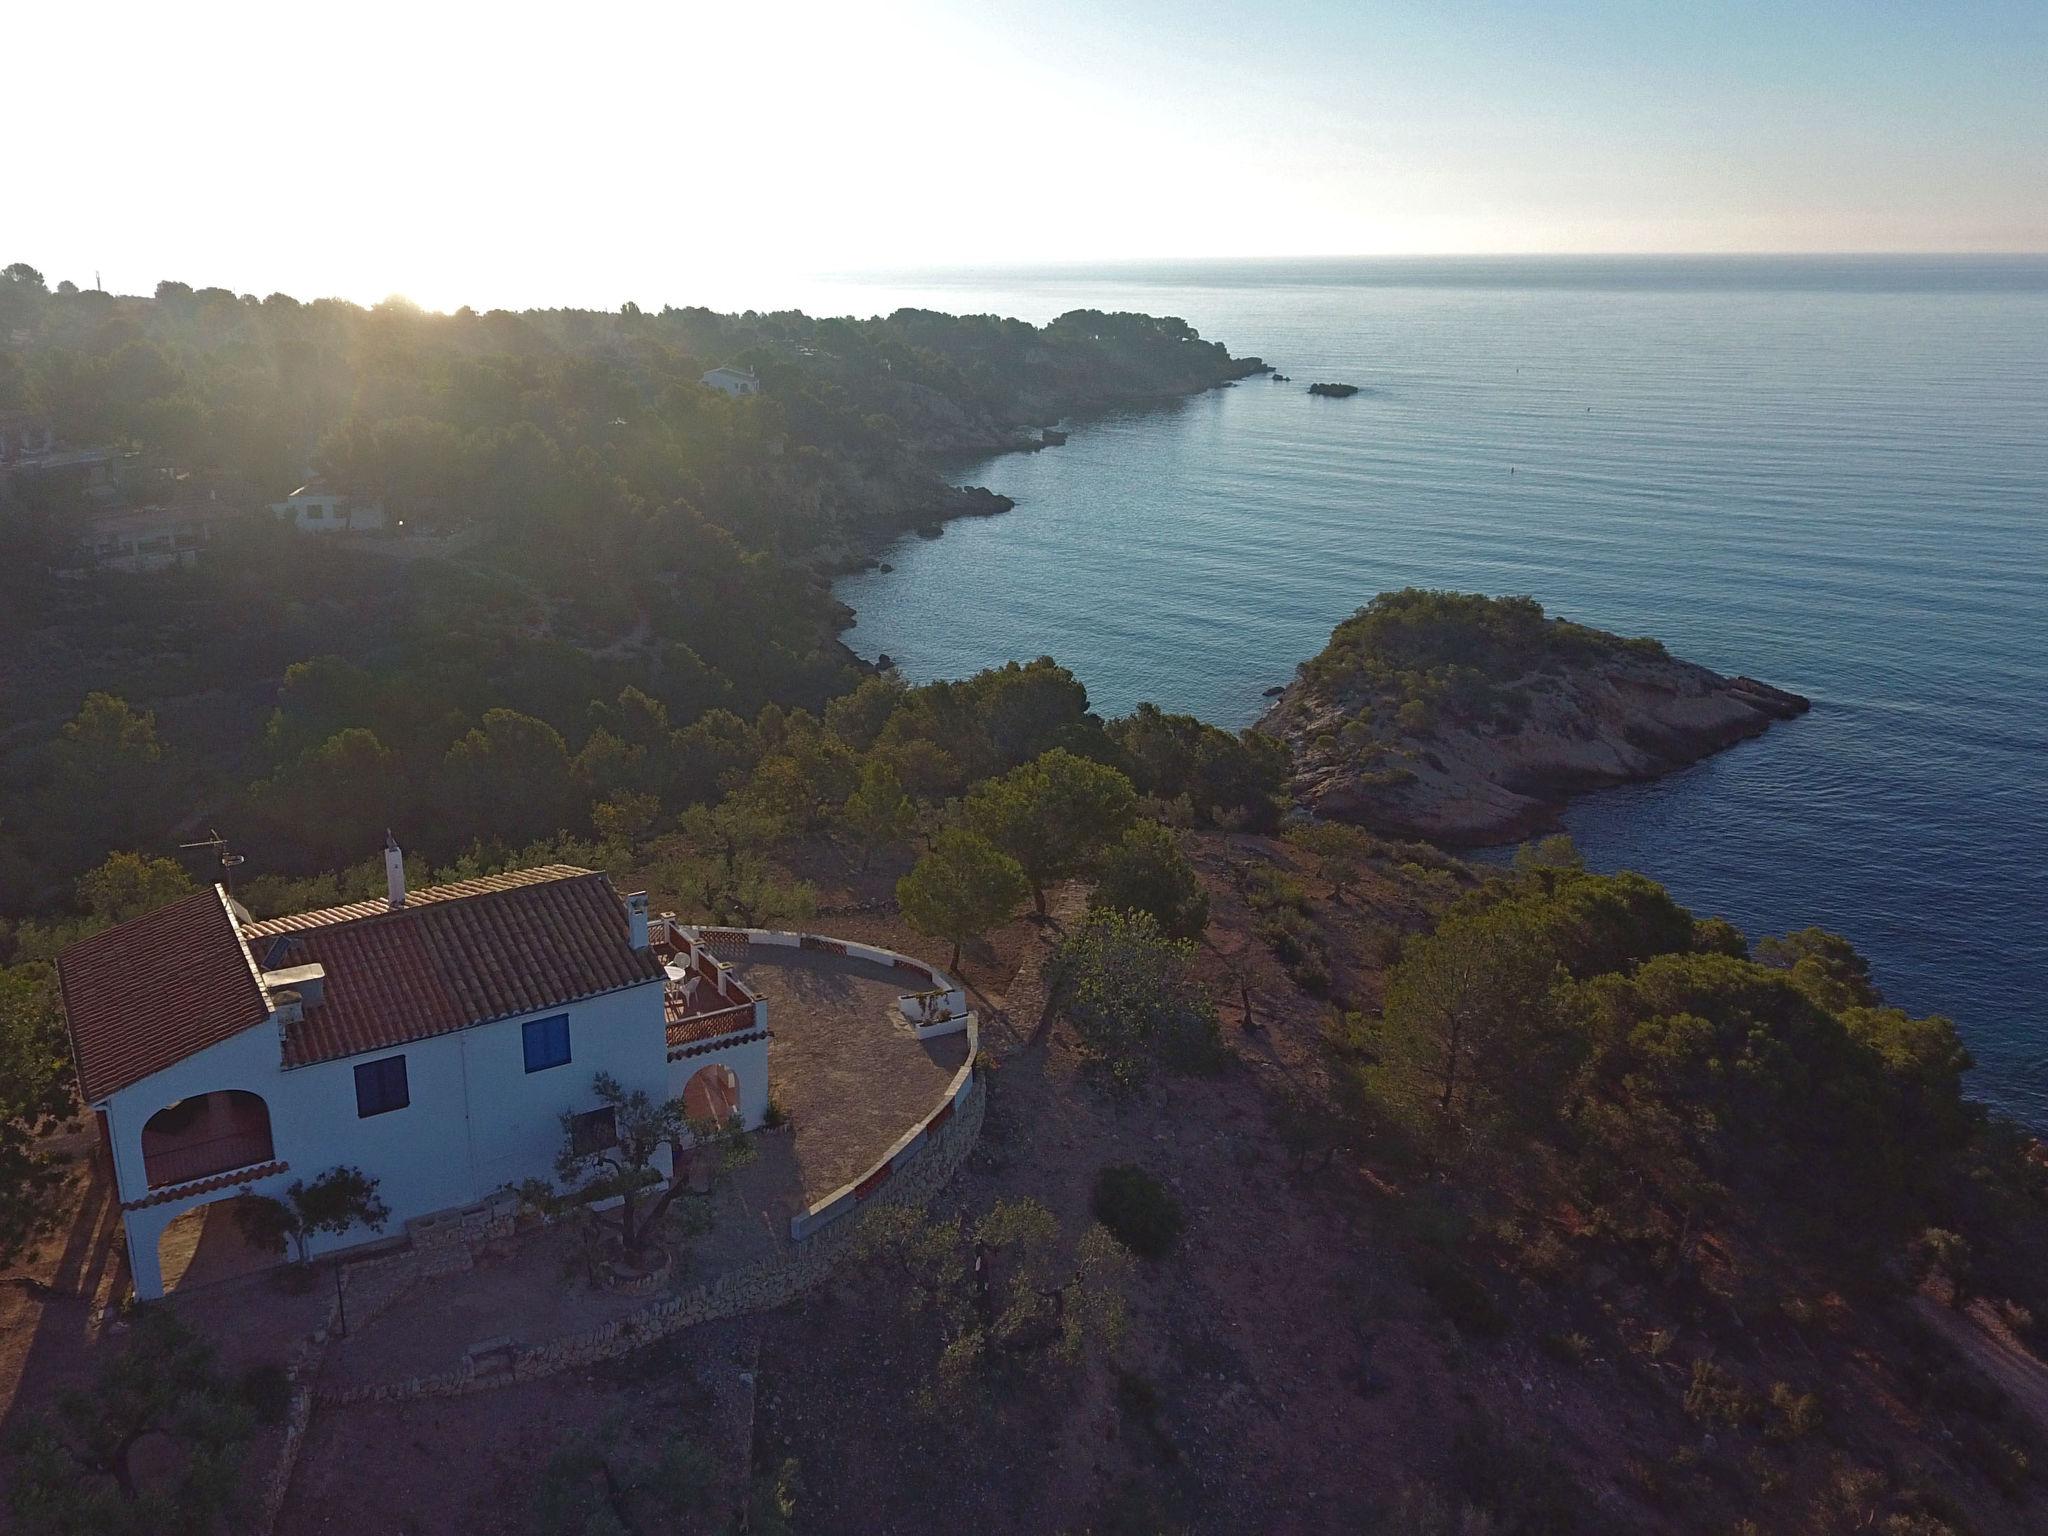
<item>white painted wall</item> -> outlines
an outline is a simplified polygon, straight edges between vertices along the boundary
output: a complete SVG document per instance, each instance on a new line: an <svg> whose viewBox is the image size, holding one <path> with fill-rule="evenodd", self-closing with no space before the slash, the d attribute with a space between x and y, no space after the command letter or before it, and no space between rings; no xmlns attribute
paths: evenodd
<svg viewBox="0 0 2048 1536"><path fill-rule="evenodd" d="M277 1024L266 1023L200 1052L112 1096L106 1104L121 1199L136 1200L148 1195L141 1145L141 1128L156 1111L184 1097L236 1088L261 1095L269 1109L275 1155L289 1170L252 1185L257 1193L279 1195L294 1179L311 1179L337 1164L355 1165L379 1181L379 1194L392 1209L387 1234L415 1217L479 1202L509 1182L549 1176L562 1139L559 1115L597 1107L592 1078L608 1071L626 1088L664 1097L669 1081L661 984L657 979L589 1000L353 1057L284 1071ZM169 1222L188 1209L238 1192L215 1190L129 1212L125 1218L137 1296L161 1295L156 1242ZM354 1066L395 1054L407 1057L408 1107L362 1119L357 1116ZM570 1063L530 1074L524 1070L523 1023L559 1013L570 1015ZM360 1230L314 1241L316 1253L365 1241L371 1235ZM762 1109L766 1101L765 1041L759 1075Z"/></svg>
<svg viewBox="0 0 2048 1536"><path fill-rule="evenodd" d="M751 1130L759 1127L766 1115L769 1099L769 1042L767 1038L755 1038L747 1042L683 1057L670 1063L666 1093L669 1098L681 1098L689 1079L706 1066L723 1064L734 1073L738 1083L738 1108L743 1128ZM766 1017L766 1003L756 1002L757 1017Z"/></svg>
<svg viewBox="0 0 2048 1536"><path fill-rule="evenodd" d="M382 501L351 498L339 493L321 492L303 496L292 496L272 505L272 511L281 518L290 517L301 532L325 532L380 530L387 524Z"/></svg>

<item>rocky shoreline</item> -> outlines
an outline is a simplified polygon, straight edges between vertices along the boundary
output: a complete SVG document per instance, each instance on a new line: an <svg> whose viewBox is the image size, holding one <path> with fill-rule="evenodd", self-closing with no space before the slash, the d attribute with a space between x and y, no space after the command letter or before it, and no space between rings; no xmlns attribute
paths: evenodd
<svg viewBox="0 0 2048 1536"><path fill-rule="evenodd" d="M839 576L876 568L887 549L908 532L938 538L946 523L961 518L995 516L1015 508L1014 499L981 486L951 484L935 469L928 484L920 486L876 486L872 496L873 516L843 526L835 537L812 546L800 561L827 587ZM1216 374L1189 388L1126 394L1084 392L1070 399L1041 401L1028 424L1009 428L959 418L943 429L921 434L913 446L925 460L1036 451L1064 444L1068 434L1056 428L1058 422L1105 411L1161 404L1231 385L1243 378L1270 372L1270 365L1255 357L1233 359ZM855 609L834 597L832 607L835 640L850 662L865 671L878 670L877 664L859 656L844 641L845 632L857 624Z"/></svg>
<svg viewBox="0 0 2048 1536"><path fill-rule="evenodd" d="M1530 602L1540 628L1475 665L1470 637L1451 625L1438 639L1415 646L1412 630L1384 647L1341 643L1374 609L1338 628L1331 650L1304 667L1263 716L1257 727L1286 741L1295 756L1294 797L1314 814L1360 823L1382 833L1465 847L1508 843L1557 829L1568 797L1591 789L1654 778L1701 760L1810 709L1810 700L1751 678L1726 676L1670 656L1654 641L1635 641L1547 618ZM1391 594L1375 599L1448 598L1449 594ZM1417 678L1442 678L1441 686L1419 687Z"/></svg>

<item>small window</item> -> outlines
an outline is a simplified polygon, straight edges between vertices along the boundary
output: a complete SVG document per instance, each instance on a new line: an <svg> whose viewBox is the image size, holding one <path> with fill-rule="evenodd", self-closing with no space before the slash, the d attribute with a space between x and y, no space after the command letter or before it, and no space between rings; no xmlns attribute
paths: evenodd
<svg viewBox="0 0 2048 1536"><path fill-rule="evenodd" d="M571 1149L578 1155L588 1155L616 1145L618 1141L614 1108L609 1106L572 1116L570 1123Z"/></svg>
<svg viewBox="0 0 2048 1536"><path fill-rule="evenodd" d="M410 1104L405 1057L400 1055L360 1064L355 1069L355 1083L359 1119L406 1108Z"/></svg>
<svg viewBox="0 0 2048 1536"><path fill-rule="evenodd" d="M568 1015L558 1015L525 1023L523 1033L525 1072L531 1073L567 1064L571 1061Z"/></svg>

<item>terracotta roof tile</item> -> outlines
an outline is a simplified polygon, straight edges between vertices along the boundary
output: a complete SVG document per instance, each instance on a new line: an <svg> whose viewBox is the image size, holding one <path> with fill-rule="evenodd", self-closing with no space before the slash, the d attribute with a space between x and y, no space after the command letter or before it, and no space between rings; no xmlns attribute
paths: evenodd
<svg viewBox="0 0 2048 1536"><path fill-rule="evenodd" d="M454 882L408 893L405 911L439 902L502 891L593 873L577 866L554 864ZM243 924L243 930L257 949L256 937L331 925L360 918L382 916L392 911L384 898L375 898L348 904Z"/></svg>
<svg viewBox="0 0 2048 1536"><path fill-rule="evenodd" d="M558 1006L663 976L658 958L630 946L626 910L607 876L560 865L433 888L411 895L400 910L378 900L247 925L243 933L264 969L320 963L326 971L322 1001L287 1031L283 1064L290 1067L383 1049L498 1019Z"/></svg>
<svg viewBox="0 0 2048 1536"><path fill-rule="evenodd" d="M83 1098L92 1104L196 1052L266 1021L271 1010L222 892L217 886L97 934L66 949L57 960L58 975Z"/></svg>

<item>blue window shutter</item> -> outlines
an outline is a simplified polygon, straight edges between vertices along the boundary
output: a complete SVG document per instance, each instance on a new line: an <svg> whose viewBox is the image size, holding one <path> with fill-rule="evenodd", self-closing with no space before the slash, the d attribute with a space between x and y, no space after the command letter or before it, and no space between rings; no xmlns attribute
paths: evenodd
<svg viewBox="0 0 2048 1536"><path fill-rule="evenodd" d="M568 1015L562 1014L527 1022L523 1027L524 1070L530 1073L568 1064L571 1058Z"/></svg>
<svg viewBox="0 0 2048 1536"><path fill-rule="evenodd" d="M398 1055L356 1065L354 1070L358 1117L364 1118L405 1108L410 1104L405 1056Z"/></svg>

